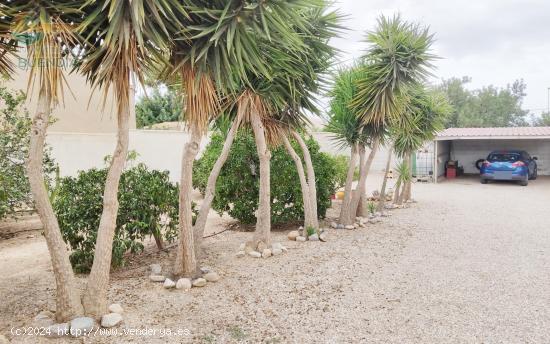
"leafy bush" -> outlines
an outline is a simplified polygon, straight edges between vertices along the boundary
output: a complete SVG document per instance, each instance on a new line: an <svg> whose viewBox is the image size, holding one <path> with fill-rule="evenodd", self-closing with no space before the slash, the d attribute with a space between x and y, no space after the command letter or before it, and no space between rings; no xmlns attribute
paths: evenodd
<svg viewBox="0 0 550 344"><path fill-rule="evenodd" d="M255 213L258 207L259 185L259 163L254 138L250 130L242 129L236 137L227 160L217 181L213 208L220 213L226 212L231 216L247 224L256 222ZM273 224L287 223L303 219L303 203L300 183L294 162L288 154L283 146L272 149L271 168L271 220ZM306 140L312 159L316 176L318 215L322 218L326 213L327 208L331 206L330 196L334 193L337 185L335 162L334 158L327 154L320 152L318 143L311 138ZM225 138L221 134L217 133L212 135L211 139L202 156L196 163L194 168L193 181L195 187L204 192L209 174L222 149ZM296 142L291 142L297 153L301 156L301 150Z"/></svg>
<svg viewBox="0 0 550 344"><path fill-rule="evenodd" d="M31 120L27 111L23 105L27 96L21 91L11 91L0 84L0 218L8 215L12 215L18 210L33 207L29 183L26 175L25 164L29 149ZM50 148L46 147L43 162L43 168L46 178L46 184L50 184L56 170L56 165L51 156Z"/></svg>
<svg viewBox="0 0 550 344"><path fill-rule="evenodd" d="M176 238L178 223L178 186L169 181L169 173L165 171L148 170L146 166L142 164L124 171L121 177L118 197L119 201L119 208L113 245L112 267L124 265L124 254L129 251L133 253L140 252L143 248L142 240L148 236L153 235L160 246L164 240L171 242ZM64 240L68 243L72 250L70 257L73 268L78 272L88 272L93 262L96 238L103 206L102 201L107 169L91 169L79 173L77 177L66 177L61 179L56 194L53 204L60 225Z"/></svg>
<svg viewBox="0 0 550 344"><path fill-rule="evenodd" d="M167 88L166 93L161 93L158 86L151 89L153 91L146 97L141 98L136 105L136 124L138 128L146 127L155 124L165 122L171 122L180 120L182 112L182 107L181 96L173 88Z"/></svg>

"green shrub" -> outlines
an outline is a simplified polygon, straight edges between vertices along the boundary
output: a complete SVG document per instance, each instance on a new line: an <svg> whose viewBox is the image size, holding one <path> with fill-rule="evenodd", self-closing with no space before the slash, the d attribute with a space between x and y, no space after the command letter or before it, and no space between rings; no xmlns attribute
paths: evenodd
<svg viewBox="0 0 550 344"><path fill-rule="evenodd" d="M32 196L26 174L25 165L29 149L31 120L24 104L26 97L22 91L12 91L2 85L0 80L0 218L8 215L12 215L18 210L33 208ZM46 146L44 154L43 165L47 186L51 182L57 167L51 156L50 149Z"/></svg>
<svg viewBox="0 0 550 344"><path fill-rule="evenodd" d="M147 237L153 235L158 244L164 241L172 242L177 237L178 217L178 186L169 181L169 173L148 169L143 163L124 171L121 177L118 196L119 206L112 252L112 267L124 265L124 253L129 252L140 252L143 248L142 240ZM102 201L107 169L91 169L79 172L78 177L66 177L61 179L56 191L56 195L53 205L60 225L64 240L68 243L72 250L70 257L73 268L78 272L87 272L92 267L96 238L103 206Z"/></svg>
<svg viewBox="0 0 550 344"><path fill-rule="evenodd" d="M217 181L213 208L220 213L226 212L231 216L246 224L256 223L255 213L258 206L259 184L259 161L253 136L250 130L242 129L236 137L227 160ZM283 146L272 149L271 168L271 220L273 224L286 223L303 220L303 203L299 179L294 162L288 154ZM336 171L334 158L327 154L320 152L318 143L312 139L307 139L306 142L311 154L316 176L318 215L323 218L331 204L330 197L336 189ZM204 192L209 174L222 149L225 137L217 133L212 135L210 142L201 158L195 163L193 181L195 187ZM301 151L297 143L291 142L297 153L301 156Z"/></svg>

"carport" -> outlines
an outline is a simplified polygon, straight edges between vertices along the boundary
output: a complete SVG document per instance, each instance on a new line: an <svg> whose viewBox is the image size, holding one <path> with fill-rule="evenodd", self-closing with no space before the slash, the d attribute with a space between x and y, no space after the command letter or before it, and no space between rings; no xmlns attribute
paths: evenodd
<svg viewBox="0 0 550 344"><path fill-rule="evenodd" d="M525 150L532 156L538 158L538 175L550 175L550 127L504 127L502 128L449 128L439 133L434 140L434 162L433 162L435 181L445 176L445 167L447 162L451 160L458 161L458 166L462 167L465 174L479 174L475 164L476 160L486 158L491 151L498 150Z"/></svg>

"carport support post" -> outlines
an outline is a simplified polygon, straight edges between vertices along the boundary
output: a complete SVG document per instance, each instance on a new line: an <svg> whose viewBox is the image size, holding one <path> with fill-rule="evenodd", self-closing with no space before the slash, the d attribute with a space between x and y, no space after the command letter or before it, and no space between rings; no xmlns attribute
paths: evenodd
<svg viewBox="0 0 550 344"><path fill-rule="evenodd" d="M436 140L435 139L433 143L434 145L434 154L433 169L434 183L438 184L438 141Z"/></svg>

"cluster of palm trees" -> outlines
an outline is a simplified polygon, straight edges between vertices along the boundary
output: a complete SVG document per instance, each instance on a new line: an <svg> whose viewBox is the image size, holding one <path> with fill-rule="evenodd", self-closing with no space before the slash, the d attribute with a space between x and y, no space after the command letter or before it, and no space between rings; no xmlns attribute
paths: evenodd
<svg viewBox="0 0 550 344"><path fill-rule="evenodd" d="M260 243L270 244L270 145L297 140L304 153L307 176L300 161L304 200L307 199L306 224L317 227L315 180L311 159L300 133L308 123L305 113L317 111L313 96L320 88L335 52L328 42L339 30L339 15L329 9L326 0L165 0L81 0L12 0L0 3L0 72L9 75L14 72L13 57L25 54L29 67L29 91L37 89L37 106L33 119L27 172L37 211L43 224L57 286L57 320L62 322L83 314L98 318L106 312L112 245L118 208L117 193L128 150L131 87L150 77L178 86L182 95L183 117L190 135L183 152L180 186L179 239L174 269L176 275L194 277L199 274L197 258L217 179L239 126L248 125L253 128L260 160L260 195L256 229L253 239L246 244L255 250ZM103 93L105 99L114 98L118 125L116 147L110 164L103 197L103 210L100 221L93 264L84 292L80 294L44 183L41 161L51 110L63 103L64 89L69 88L60 60L69 56L75 60L74 68L70 72L83 74L94 89ZM191 213L192 167L201 141L210 125L221 113L232 119L232 125L222 153L212 171L197 221L193 226Z"/></svg>
<svg viewBox="0 0 550 344"><path fill-rule="evenodd" d="M431 61L436 57L429 52L434 38L425 27L404 21L399 15L392 18L380 17L376 30L368 33L366 39L369 46L364 56L353 66L341 69L336 75L334 84L329 93L330 97L329 121L325 130L333 134L334 139L342 146L352 148L339 221L344 225L351 225L357 216L365 216L367 212L366 179L376 153L381 145L389 147L389 154L387 158L386 171L378 207L380 211L384 209L385 192L392 150L403 160L398 169L400 175L396 187L396 197L398 204L411 198L411 161L412 153L433 137L443 126L444 119L449 112L449 105L442 96L428 89L425 79L430 75ZM354 176L358 159L359 177L357 187L353 190Z"/></svg>

